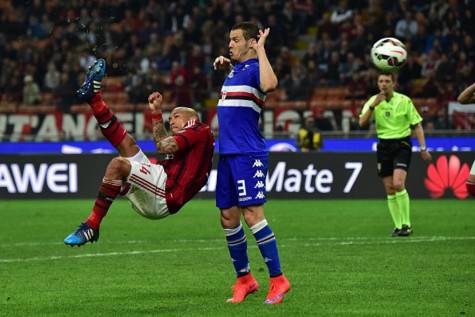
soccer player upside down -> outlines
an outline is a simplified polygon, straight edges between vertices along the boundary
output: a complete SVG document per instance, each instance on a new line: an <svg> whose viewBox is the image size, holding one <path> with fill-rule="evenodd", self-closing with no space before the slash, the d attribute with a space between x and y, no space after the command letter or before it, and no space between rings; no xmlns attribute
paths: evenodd
<svg viewBox="0 0 475 317"><path fill-rule="evenodd" d="M214 140L209 126L201 123L196 113L193 109L185 107L174 108L171 113L170 122L171 136L165 130L160 107L162 102L162 95L157 92L152 93L148 99L149 107L152 112L153 136L159 153L168 154L166 159L157 164L152 164L103 100L100 90L101 81L105 74L106 65L104 59L98 59L88 72L86 79L77 94L80 99L89 103L101 129L102 133L119 152L120 156L112 159L108 165L94 205L91 213L85 222L80 225L78 229L65 238L64 243L71 246L80 246L88 242L98 241L100 224L117 195L125 195L129 200L134 210L146 218L159 219L175 213L188 201L206 184L211 167L214 148Z"/></svg>

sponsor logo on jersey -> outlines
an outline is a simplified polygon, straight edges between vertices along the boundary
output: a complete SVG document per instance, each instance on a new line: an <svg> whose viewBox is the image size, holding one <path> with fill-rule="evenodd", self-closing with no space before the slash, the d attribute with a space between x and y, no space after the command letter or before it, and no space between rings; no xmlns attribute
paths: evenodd
<svg viewBox="0 0 475 317"><path fill-rule="evenodd" d="M263 167L263 163L258 159L256 160L255 160L252 167L254 168L255 167Z"/></svg>
<svg viewBox="0 0 475 317"><path fill-rule="evenodd" d="M265 198L265 196L263 192L264 191L259 191L255 197L257 199L261 199Z"/></svg>
<svg viewBox="0 0 475 317"><path fill-rule="evenodd" d="M261 188L265 187L264 182L262 181L258 181L254 187L255 188Z"/></svg>
<svg viewBox="0 0 475 317"><path fill-rule="evenodd" d="M253 178L260 178L264 177L264 172L263 174L262 170L257 170L254 175Z"/></svg>

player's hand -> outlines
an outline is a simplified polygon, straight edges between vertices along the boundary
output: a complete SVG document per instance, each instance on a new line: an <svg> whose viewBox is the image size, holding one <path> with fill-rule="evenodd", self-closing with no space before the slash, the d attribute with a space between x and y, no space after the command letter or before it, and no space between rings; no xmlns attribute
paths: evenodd
<svg viewBox="0 0 475 317"><path fill-rule="evenodd" d="M377 107L382 101L386 100L386 94L384 92L380 92L376 97L374 101L373 102L372 106L375 107Z"/></svg>
<svg viewBox="0 0 475 317"><path fill-rule="evenodd" d="M431 152L425 151L421 151L420 153L423 160L427 162L428 162L432 161L432 157L430 153Z"/></svg>
<svg viewBox="0 0 475 317"><path fill-rule="evenodd" d="M153 92L153 93L149 95L148 100L149 109L153 112L161 112L161 106L163 99L162 95L158 92Z"/></svg>
<svg viewBox="0 0 475 317"><path fill-rule="evenodd" d="M265 43L268 36L270 32L270 28L265 28L264 31L260 30L259 31L259 38L257 42L252 42L250 47L257 51L260 48L264 48Z"/></svg>
<svg viewBox="0 0 475 317"><path fill-rule="evenodd" d="M213 64L213 66L215 70L222 69L226 70L230 68L231 66L231 61L230 59L223 56L220 56L216 58Z"/></svg>

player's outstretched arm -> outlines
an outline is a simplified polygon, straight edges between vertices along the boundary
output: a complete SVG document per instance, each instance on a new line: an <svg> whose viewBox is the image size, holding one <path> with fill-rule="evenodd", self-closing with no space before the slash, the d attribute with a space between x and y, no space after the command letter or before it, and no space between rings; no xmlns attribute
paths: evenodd
<svg viewBox="0 0 475 317"><path fill-rule="evenodd" d="M468 87L463 91L460 94L457 99L458 102L462 104L475 103L475 83L474 83Z"/></svg>
<svg viewBox="0 0 475 317"><path fill-rule="evenodd" d="M275 74L266 54L265 47L265 42L270 32L270 28L267 28L263 31L259 29L259 40L252 43L251 46L256 52L258 58L259 64L259 72L260 84L261 90L265 92L269 92L277 88L278 82L277 76Z"/></svg>

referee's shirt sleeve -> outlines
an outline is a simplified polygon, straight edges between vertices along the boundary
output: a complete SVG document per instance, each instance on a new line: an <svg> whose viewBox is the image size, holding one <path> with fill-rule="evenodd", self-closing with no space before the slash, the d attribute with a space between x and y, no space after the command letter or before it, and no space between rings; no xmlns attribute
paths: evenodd
<svg viewBox="0 0 475 317"><path fill-rule="evenodd" d="M408 117L409 121L412 126L416 125L421 122L422 122L423 119L422 118L418 112L411 99L409 97L408 99Z"/></svg>
<svg viewBox="0 0 475 317"><path fill-rule="evenodd" d="M366 111L368 111L369 108L372 103L376 97L377 96L372 96L364 105L360 113L359 117L362 117Z"/></svg>

